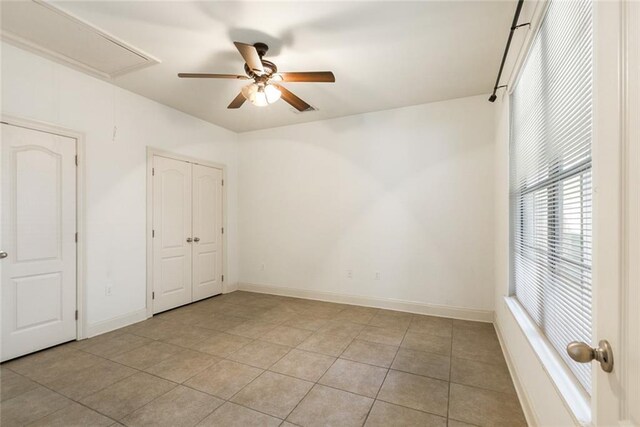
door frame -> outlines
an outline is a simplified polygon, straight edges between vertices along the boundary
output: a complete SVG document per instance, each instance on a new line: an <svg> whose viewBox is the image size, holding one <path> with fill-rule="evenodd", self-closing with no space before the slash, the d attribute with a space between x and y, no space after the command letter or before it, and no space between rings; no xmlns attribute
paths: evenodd
<svg viewBox="0 0 640 427"><path fill-rule="evenodd" d="M621 56L622 88L622 125L621 132L623 141L622 154L623 161L622 186L623 191L622 214L622 287L621 291L622 305L621 352L619 359L622 372L621 384L624 391L620 409L621 414L620 418L629 425L640 425L640 410L636 409L640 404L640 367L637 362L640 352L640 315L637 310L637 306L640 301L640 269L636 262L640 254L640 115L640 101L636 96L640 91L640 77L637 71L640 67L640 4L636 2L625 2L622 6L622 52Z"/></svg>
<svg viewBox="0 0 640 427"><path fill-rule="evenodd" d="M14 126L70 138L76 140L76 154L77 158L76 177L76 230L78 234L76 249L76 309L78 313L78 318L76 322L76 340L87 338L87 317L85 308L87 304L86 299L86 239L85 214L85 133L45 122L2 114L2 123Z"/></svg>
<svg viewBox="0 0 640 427"><path fill-rule="evenodd" d="M153 157L158 156L214 168L221 170L223 182L227 180L227 166L224 164L187 156L148 146L147 147L147 164L146 173L147 177L146 196L146 307L147 318L153 317L153 302L152 298L153 286L153 239L152 235L153 227ZM227 223L227 194L226 189L227 185L222 184L222 226L225 231L222 235L222 275L227 277L227 236L228 232ZM228 282L222 282L223 293L226 293L227 285Z"/></svg>

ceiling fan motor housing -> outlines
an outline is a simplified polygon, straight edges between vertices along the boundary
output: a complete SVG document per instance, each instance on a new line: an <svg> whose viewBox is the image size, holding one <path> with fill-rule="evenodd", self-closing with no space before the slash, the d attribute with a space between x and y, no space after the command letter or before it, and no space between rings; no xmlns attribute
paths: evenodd
<svg viewBox="0 0 640 427"><path fill-rule="evenodd" d="M267 44L259 42L257 43L255 43L254 46L255 47L257 51L259 56L262 57L265 55L268 50L269 49Z"/></svg>
<svg viewBox="0 0 640 427"><path fill-rule="evenodd" d="M267 79L277 72L277 66L273 63L269 61L265 60L261 58L261 60L264 70L264 74L260 75L255 74L245 62L244 69L246 74L250 77L255 79L266 78Z"/></svg>
<svg viewBox="0 0 640 427"><path fill-rule="evenodd" d="M271 76L277 72L277 66L273 63L269 61L263 59L269 48L265 43L258 42L253 45L257 52L264 69L264 74L260 75L256 74L249 66L249 65L245 63L244 68L246 74L251 78L255 79L256 82L261 81L266 81Z"/></svg>

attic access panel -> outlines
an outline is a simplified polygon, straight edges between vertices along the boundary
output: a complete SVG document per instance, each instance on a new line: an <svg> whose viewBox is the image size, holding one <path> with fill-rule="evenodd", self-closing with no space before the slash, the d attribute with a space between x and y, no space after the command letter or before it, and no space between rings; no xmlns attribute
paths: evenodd
<svg viewBox="0 0 640 427"><path fill-rule="evenodd" d="M158 63L159 61L152 57L56 7L39 0L20 1L2 2L1 31L2 39L18 46L103 78L112 78L122 74Z"/></svg>

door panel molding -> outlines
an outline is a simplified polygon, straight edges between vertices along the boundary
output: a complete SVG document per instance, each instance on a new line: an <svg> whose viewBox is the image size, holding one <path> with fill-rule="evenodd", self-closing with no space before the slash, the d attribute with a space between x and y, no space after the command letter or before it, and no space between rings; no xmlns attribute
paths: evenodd
<svg viewBox="0 0 640 427"><path fill-rule="evenodd" d="M147 252L146 256L147 268L146 286L147 290L146 294L146 308L147 318L152 317L153 313L153 236L154 232L153 227L153 162L154 156L181 161L188 162L194 165L199 165L221 170L221 179L225 182L226 176L227 168L225 164L203 160L198 158L191 157L178 154L148 146L147 151L147 234ZM226 233L222 233L220 245L222 251L220 271L221 275L227 276L227 242ZM227 186L226 183L221 188L222 208L221 227L227 230L227 203L226 190ZM226 293L231 287L225 282L221 292Z"/></svg>
<svg viewBox="0 0 640 427"><path fill-rule="evenodd" d="M87 337L86 295L85 278L86 267L85 262L86 256L85 251L86 245L85 234L85 137L84 133L49 123L3 114L1 120L3 124L38 132L50 134L75 140L75 154L76 158L75 179L75 226L77 234L75 267L76 307L77 312L76 331L76 339L82 339ZM36 147L40 152L47 152ZM0 262L0 269L3 267ZM0 242L1 246L5 242Z"/></svg>

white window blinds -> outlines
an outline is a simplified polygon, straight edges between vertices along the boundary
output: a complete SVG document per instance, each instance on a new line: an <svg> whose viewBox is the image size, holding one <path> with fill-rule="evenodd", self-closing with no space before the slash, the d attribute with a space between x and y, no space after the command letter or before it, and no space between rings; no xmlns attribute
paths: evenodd
<svg viewBox="0 0 640 427"><path fill-rule="evenodd" d="M592 343L592 192L591 169L592 107L592 4L585 0L551 0L540 28L533 42L510 100L511 110L510 163L511 273L512 289L517 299L539 327L585 389L590 393L591 382L590 365L573 362L566 353L566 345L573 340Z"/></svg>

